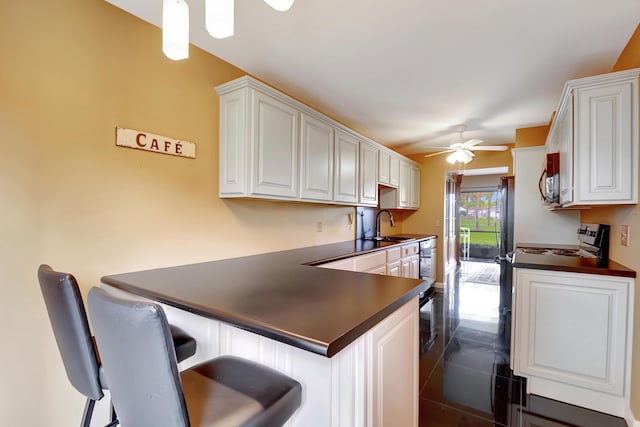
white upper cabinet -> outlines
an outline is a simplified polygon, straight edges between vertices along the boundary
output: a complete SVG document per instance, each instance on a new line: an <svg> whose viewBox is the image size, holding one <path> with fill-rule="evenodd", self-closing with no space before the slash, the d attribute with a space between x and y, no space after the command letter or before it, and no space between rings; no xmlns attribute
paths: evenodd
<svg viewBox="0 0 640 427"><path fill-rule="evenodd" d="M252 97L253 122L251 139L252 161L252 174L250 194L257 196L277 196L291 198L296 198L298 194L298 126L299 114L296 109L280 101L256 91L252 91Z"/></svg>
<svg viewBox="0 0 640 427"><path fill-rule="evenodd" d="M547 142L548 152L560 152L560 202L563 206L584 205L632 204L638 203L638 79L640 69L635 69L574 80L567 82L558 109L557 116L551 128Z"/></svg>
<svg viewBox="0 0 640 427"><path fill-rule="evenodd" d="M419 209L420 205L420 169L418 165L404 160L399 160L399 171L398 188L381 188L380 193L380 207L388 209Z"/></svg>
<svg viewBox="0 0 640 427"><path fill-rule="evenodd" d="M286 95L248 76L244 76L215 88L220 97L219 184L219 197L224 198L257 198L335 204L376 206L378 202L379 152L384 151L387 155L384 160L385 185L399 186L399 161L410 161Z"/></svg>
<svg viewBox="0 0 640 427"><path fill-rule="evenodd" d="M390 151L380 148L378 156L378 182L385 186L398 187L399 183L399 177L400 157Z"/></svg>
<svg viewBox="0 0 640 427"><path fill-rule="evenodd" d="M418 165L411 164L409 174L410 185L409 192L409 208L416 209L420 208L420 169Z"/></svg>
<svg viewBox="0 0 640 427"><path fill-rule="evenodd" d="M392 153L389 160L389 185L393 187L398 187L399 183L400 165L400 157Z"/></svg>
<svg viewBox="0 0 640 427"><path fill-rule="evenodd" d="M310 200L333 201L334 148L334 129L330 124L303 113L301 119L301 142L300 183L301 199Z"/></svg>
<svg viewBox="0 0 640 427"><path fill-rule="evenodd" d="M334 182L335 186L334 193L334 200L340 202L345 202L357 204L358 200L358 178L359 142L355 137L340 130L335 130L335 177Z"/></svg>
<svg viewBox="0 0 640 427"><path fill-rule="evenodd" d="M384 150L380 150L378 157L378 181L380 184L389 185L390 179L390 160L391 154Z"/></svg>
<svg viewBox="0 0 640 427"><path fill-rule="evenodd" d="M247 143L249 138L248 133L247 107L248 89L228 93L220 96L220 132L219 193L220 197L246 196L248 187L247 180L248 171L247 164L248 150Z"/></svg>
<svg viewBox="0 0 640 427"><path fill-rule="evenodd" d="M378 202L378 148L370 144L360 140L360 175L359 204L362 205L377 206Z"/></svg>

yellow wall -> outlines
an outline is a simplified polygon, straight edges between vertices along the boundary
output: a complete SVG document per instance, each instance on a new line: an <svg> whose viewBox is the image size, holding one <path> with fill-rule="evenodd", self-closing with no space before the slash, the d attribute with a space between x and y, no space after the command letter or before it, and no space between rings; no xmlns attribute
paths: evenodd
<svg viewBox="0 0 640 427"><path fill-rule="evenodd" d="M541 126L525 128L520 128L516 129L516 135L515 148L522 148L526 147L544 145L546 141L547 135L549 131L549 125L544 125L546 126Z"/></svg>
<svg viewBox="0 0 640 427"><path fill-rule="evenodd" d="M354 231L348 228L347 215L353 208L318 205L218 199L218 98L213 87L246 73L192 46L190 59L176 63L162 56L160 30L100 0L0 1L0 59L0 266L1 278L0 319L3 346L0 352L0 424L10 426L55 426L78 425L84 400L68 383L51 333L35 273L40 262L75 273L85 294L105 274L236 256L352 239ZM197 143L197 158L193 160L115 147L115 126L130 127ZM316 221L324 222L323 232L316 232Z"/></svg>
<svg viewBox="0 0 640 427"><path fill-rule="evenodd" d="M639 272L640 272L640 222L640 205L624 207L595 208L581 212L581 221L589 223L593 222L610 224L612 231L610 254L610 258ZM631 392L631 408L637 421L640 420L640 293L636 287L634 306L634 325L632 371ZM640 25L635 32L622 52L612 71L618 71L633 68L640 67ZM625 247L620 244L621 225L630 225L630 233L629 244ZM640 279L636 279L637 284Z"/></svg>
<svg viewBox="0 0 640 427"><path fill-rule="evenodd" d="M421 165L421 207L418 211L412 212L406 211L404 215L402 230L405 233L424 233L438 235L437 248L438 265L437 272L437 282L443 283L442 242L443 230L445 177L446 173L460 170L458 164L452 165L447 162L444 155L426 158L422 155L409 156ZM473 161L466 165L466 169L478 169L508 166L510 175L512 170L512 161L511 150L500 152L480 151L475 153Z"/></svg>
<svg viewBox="0 0 640 427"><path fill-rule="evenodd" d="M623 50L612 70L613 71L620 71L628 69L635 68L640 66L640 26L639 24L634 33Z"/></svg>

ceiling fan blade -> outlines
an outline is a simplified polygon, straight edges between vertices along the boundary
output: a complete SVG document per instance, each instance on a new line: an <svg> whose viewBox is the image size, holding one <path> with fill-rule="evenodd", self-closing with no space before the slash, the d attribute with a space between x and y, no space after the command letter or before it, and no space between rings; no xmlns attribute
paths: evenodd
<svg viewBox="0 0 640 427"><path fill-rule="evenodd" d="M430 157L442 154L448 153L453 151L455 150L444 150L446 151L442 151L425 155L424 157Z"/></svg>
<svg viewBox="0 0 640 427"><path fill-rule="evenodd" d="M475 146L471 148L472 150L481 151L504 151L508 149L508 147L506 146Z"/></svg>
<svg viewBox="0 0 640 427"><path fill-rule="evenodd" d="M467 148L475 146L478 144L482 143L484 141L477 139L470 139L462 144L463 148Z"/></svg>

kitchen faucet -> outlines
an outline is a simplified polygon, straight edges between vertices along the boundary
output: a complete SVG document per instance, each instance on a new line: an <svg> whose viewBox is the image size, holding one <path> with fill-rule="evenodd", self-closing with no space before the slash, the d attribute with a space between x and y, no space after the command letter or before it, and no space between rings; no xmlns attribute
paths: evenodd
<svg viewBox="0 0 640 427"><path fill-rule="evenodd" d="M380 238L380 215L384 212L386 212L389 216L390 223L391 227L395 227L395 222L393 216L393 214L387 209L383 209L379 211L378 211L376 215L376 236Z"/></svg>

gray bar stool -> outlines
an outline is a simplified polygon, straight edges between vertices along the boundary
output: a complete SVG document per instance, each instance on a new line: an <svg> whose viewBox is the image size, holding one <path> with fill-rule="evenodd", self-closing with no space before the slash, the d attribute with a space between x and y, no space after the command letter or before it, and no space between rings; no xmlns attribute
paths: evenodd
<svg viewBox="0 0 640 427"><path fill-rule="evenodd" d="M253 362L230 356L219 357L178 374L175 353L170 342L170 335L166 317L162 309L158 304L118 298L99 288L91 288L88 298L89 311L110 389L114 407L123 426L185 427L190 426L282 426L301 404L301 384L277 371Z"/></svg>
<svg viewBox="0 0 640 427"><path fill-rule="evenodd" d="M38 279L59 351L61 355L67 376L73 387L87 398L81 422L81 427L89 427L95 403L103 397L103 390L108 389L100 363L99 354L95 347L88 323L84 306L76 279L72 274L54 271L49 265L41 265L38 270ZM177 360L181 361L195 354L196 346L195 339L179 328L172 326L173 343L176 347Z"/></svg>

